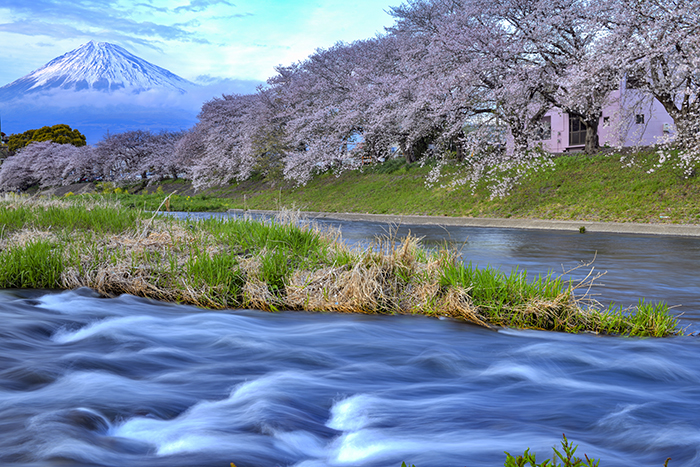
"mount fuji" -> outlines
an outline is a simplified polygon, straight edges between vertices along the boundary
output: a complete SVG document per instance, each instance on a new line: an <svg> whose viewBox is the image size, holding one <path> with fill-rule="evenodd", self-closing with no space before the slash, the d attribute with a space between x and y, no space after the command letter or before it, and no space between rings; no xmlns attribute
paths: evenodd
<svg viewBox="0 0 700 467"><path fill-rule="evenodd" d="M197 122L197 115L203 103L218 94L236 92L244 94L254 92L259 82L231 79L210 79L206 85L197 85L147 61L114 44L91 41L51 61L42 67L15 81L0 88L0 115L2 119L2 129L6 134L21 133L27 130L64 123L82 132L90 144L96 143L106 134L133 130L166 131L178 131L190 128Z"/></svg>
<svg viewBox="0 0 700 467"><path fill-rule="evenodd" d="M55 90L70 91L94 90L107 92L121 90L137 93L156 89L185 93L196 85L168 71L134 55L121 47L110 43L90 41L80 47L52 60L44 66L13 82L0 88L0 100L5 101L25 96L34 93L50 92Z"/></svg>
<svg viewBox="0 0 700 467"><path fill-rule="evenodd" d="M114 44L91 41L51 61L42 67L15 81L0 88L0 113L3 132L10 134L57 124L67 124L83 133L90 144L96 143L106 134L133 130L166 131L184 130L197 124L197 116L204 102L224 93L251 94L262 82L253 80L206 78L206 85L195 84L147 61Z"/></svg>

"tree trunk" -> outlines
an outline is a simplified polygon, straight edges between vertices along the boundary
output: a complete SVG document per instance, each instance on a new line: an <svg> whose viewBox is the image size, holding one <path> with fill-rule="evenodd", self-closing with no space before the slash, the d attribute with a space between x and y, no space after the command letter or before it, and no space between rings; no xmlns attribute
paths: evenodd
<svg viewBox="0 0 700 467"><path fill-rule="evenodd" d="M412 146L413 158L413 162L415 162L421 158L429 148L429 141L426 137L422 137L414 142Z"/></svg>
<svg viewBox="0 0 700 467"><path fill-rule="evenodd" d="M596 153L599 149L599 139L598 128L600 120L599 116L593 117L586 120L584 122L586 126L586 130L585 147L584 152L589 155Z"/></svg>
<svg viewBox="0 0 700 467"><path fill-rule="evenodd" d="M424 137L407 145L404 143L402 146L402 152L404 153L407 163L412 163L417 162L428 147Z"/></svg>
<svg viewBox="0 0 700 467"><path fill-rule="evenodd" d="M407 163L412 163L412 146L407 145L405 140L400 140L399 143L399 148L401 152L404 156Z"/></svg>
<svg viewBox="0 0 700 467"><path fill-rule="evenodd" d="M461 144L457 141L455 144L456 156L458 162L463 162L465 157L463 148L462 148Z"/></svg>
<svg viewBox="0 0 700 467"><path fill-rule="evenodd" d="M528 136L525 132L522 125L511 125L510 129L513 140L513 152L512 156L517 157L521 156L526 154L529 148L529 140Z"/></svg>
<svg viewBox="0 0 700 467"><path fill-rule="evenodd" d="M410 144L407 149L405 153L406 162L410 164L416 162L417 160L415 146L414 144Z"/></svg>
<svg viewBox="0 0 700 467"><path fill-rule="evenodd" d="M689 116L687 112L677 111L677 109L674 113L668 112L673 119L676 132L675 142L680 148L687 149L693 148L700 143L700 121L697 117Z"/></svg>
<svg viewBox="0 0 700 467"><path fill-rule="evenodd" d="M674 119L674 126L675 124L677 134L676 139L679 146L686 149L695 148L700 142L700 124L697 119L679 118L678 120Z"/></svg>
<svg viewBox="0 0 700 467"><path fill-rule="evenodd" d="M464 149L460 142L460 138L463 134L461 132L456 135L452 137L450 141L451 149L455 149L456 158L458 162L463 162L465 157Z"/></svg>

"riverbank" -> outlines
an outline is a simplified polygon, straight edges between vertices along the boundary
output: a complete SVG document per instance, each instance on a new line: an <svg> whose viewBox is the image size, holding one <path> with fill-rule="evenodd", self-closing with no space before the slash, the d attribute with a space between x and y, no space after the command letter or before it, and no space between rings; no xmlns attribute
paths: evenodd
<svg viewBox="0 0 700 467"><path fill-rule="evenodd" d="M497 175L471 184L467 165L447 165L439 169L433 164L407 164L401 159L393 159L381 164L366 166L360 170L320 174L303 186L259 176L242 182L197 191L185 180L167 180L159 183L118 186L108 183L83 184L51 189L43 192L60 196L92 192L113 196L126 206L155 210L167 194L171 194L170 209L177 211L278 210L285 208L340 216L373 214L391 216L386 219L411 219L411 223L419 223L429 216L445 219L437 222L447 225L474 225L574 230L584 227L588 231L685 235L697 235L694 226L700 225L700 178L692 172L689 176L670 158L660 165L656 153L621 154L608 153L590 157L578 154L553 158L550 163L527 170L507 195L494 197L490 189ZM658 226L682 226L667 229Z"/></svg>
<svg viewBox="0 0 700 467"><path fill-rule="evenodd" d="M382 314L415 314L453 318L488 327L511 327L570 332L591 332L604 334L660 336L683 333L665 305L641 303L635 309L601 308L574 293L577 288L586 289L590 283L587 278L575 285L553 276L527 278L526 272L517 270L508 275L489 268L478 269L458 261L456 252L443 249L432 253L422 248L416 237L380 239L364 250L350 250L336 232L300 223L291 212L283 212L273 221L234 219L180 220L122 206L115 200L100 198L35 198L7 196L0 203L0 288L37 288L60 289L91 288L108 297L123 293L215 309L246 307L269 311L288 310Z"/></svg>
<svg viewBox="0 0 700 467"><path fill-rule="evenodd" d="M336 213L305 211L299 211L300 216L311 220L322 219L331 219L347 221L360 221L385 223L397 225L427 225L460 226L525 229L526 230L543 230L572 231L580 233L614 233L700 237L700 225L678 224L655 224L579 221L548 220L544 219L505 219L485 218L434 216L397 215L350 213ZM279 211L265 210L250 210L230 209L230 213L240 215L247 213L251 215L266 215L273 216Z"/></svg>

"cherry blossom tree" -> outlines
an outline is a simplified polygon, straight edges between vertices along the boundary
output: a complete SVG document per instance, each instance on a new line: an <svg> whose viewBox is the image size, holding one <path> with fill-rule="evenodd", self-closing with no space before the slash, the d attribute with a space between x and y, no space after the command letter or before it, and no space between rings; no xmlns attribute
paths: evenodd
<svg viewBox="0 0 700 467"><path fill-rule="evenodd" d="M38 182L31 169L31 159L23 155L20 151L14 155L6 158L0 168L0 190L5 191L10 191L25 190Z"/></svg>
<svg viewBox="0 0 700 467"><path fill-rule="evenodd" d="M199 124L186 131L174 146L174 150L173 157L181 168L181 174L187 179L192 179L192 168L196 161L202 159L206 152L203 135L203 126Z"/></svg>
<svg viewBox="0 0 700 467"><path fill-rule="evenodd" d="M603 108L610 103L611 92L619 87L621 75L605 43L606 31L604 27L610 11L603 3L586 0L473 0L488 17L496 20L519 46L517 53L526 62L528 67L537 70L536 74L544 85L539 87L539 91L553 107L557 107L579 119L586 127L585 152L591 153L598 149L598 128Z"/></svg>
<svg viewBox="0 0 700 467"><path fill-rule="evenodd" d="M0 168L0 189L9 190L25 190L30 187L36 185L42 188L64 185L75 183L93 176L96 165L92 148L88 146L77 147L70 144L59 144L48 141L34 142L22 148L13 156L7 158Z"/></svg>
<svg viewBox="0 0 700 467"><path fill-rule="evenodd" d="M652 96L659 102L673 119L676 129L676 143L683 148L696 148L700 143L700 3L693 0L617 0L609 3L614 14L608 22L612 33L607 42L614 54L620 58L620 65L627 78L627 87Z"/></svg>
<svg viewBox="0 0 700 467"><path fill-rule="evenodd" d="M280 180L284 174L284 159L288 151L289 143L286 136L286 125L287 119L284 114L281 101L273 90L266 88L260 88L257 93L258 103L256 110L251 143L251 149L255 153L257 161L253 169L255 174L265 177L273 184Z"/></svg>
<svg viewBox="0 0 700 467"><path fill-rule="evenodd" d="M142 130L136 130L119 133L109 134L95 145L95 150L98 155L101 166L101 172L106 180L123 181L132 181L146 177L146 172L142 171L144 159L149 155L147 147L150 132Z"/></svg>
<svg viewBox="0 0 700 467"><path fill-rule="evenodd" d="M150 180L157 181L167 177L176 178L183 168L175 157L175 146L185 133L179 132L166 132L154 133L144 130L135 130L113 134L109 134L96 144L94 149L99 165L99 172L105 180L122 181Z"/></svg>
<svg viewBox="0 0 700 467"><path fill-rule="evenodd" d="M357 167L361 161L359 147L377 153L388 152L389 145L374 138L367 128L372 123L368 119L368 89L376 85L376 74L372 71L374 58L380 49L379 38L348 44L339 43L328 49L319 49L305 61L276 69L278 74L269 80L270 92L278 103L280 122L286 139L285 176L303 183L310 177L314 170L325 170L331 167L342 168Z"/></svg>
<svg viewBox="0 0 700 467"><path fill-rule="evenodd" d="M438 143L446 126L449 113L445 113L444 99L449 95L449 88L444 86L443 74L436 70L433 63L429 62L429 37L396 28L392 33L376 39L376 49L372 54L373 59L368 70L372 78L364 89L367 114L365 132L380 140L382 134L390 137L388 143L396 144L409 163L417 161L431 147Z"/></svg>
<svg viewBox="0 0 700 467"><path fill-rule="evenodd" d="M57 144L50 141L32 143L20 151L20 155L31 161L30 165L30 169L39 186L43 188L53 186L59 186L64 184L63 174L68 165L75 147L69 144Z"/></svg>
<svg viewBox="0 0 700 467"><path fill-rule="evenodd" d="M412 36L416 45L425 52L422 56L417 54L409 55L408 61L414 63L412 86L426 101L421 107L433 109L433 118L440 133L438 140L454 142L460 161L460 152L481 152L480 148L497 146L503 143L499 128L504 127L510 132L514 148L509 157L521 157L527 153L540 129L542 116L553 106L548 96L553 88L551 78L537 62L522 35L505 20L501 11L492 11L489 5L473 0L413 0L393 9L397 22L391 34Z"/></svg>
<svg viewBox="0 0 700 467"><path fill-rule="evenodd" d="M93 181L104 175L101 171L102 164L100 163L99 156L92 145L83 146L83 147L72 149L64 146L63 150L70 150L66 157L67 161L63 167L62 180L64 185L80 182Z"/></svg>
<svg viewBox="0 0 700 467"><path fill-rule="evenodd" d="M267 119L270 114L264 92L251 95L225 95L205 103L199 116L199 122L195 128L187 137L186 143L194 155L193 164L190 172L195 188L199 189L204 187L245 180L257 170L274 165L274 160L281 158L279 146L279 126L274 126L274 122Z"/></svg>
<svg viewBox="0 0 700 467"><path fill-rule="evenodd" d="M167 178L177 179L184 171L184 162L177 157L176 146L184 136L186 132L162 131L158 133L151 133L145 143L146 155L141 161L139 171L142 173L150 174L149 183L160 181Z"/></svg>

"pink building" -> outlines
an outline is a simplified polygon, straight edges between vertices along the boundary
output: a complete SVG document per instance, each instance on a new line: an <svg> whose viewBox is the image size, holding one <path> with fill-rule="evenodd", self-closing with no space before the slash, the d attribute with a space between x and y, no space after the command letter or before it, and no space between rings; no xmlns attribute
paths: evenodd
<svg viewBox="0 0 700 467"><path fill-rule="evenodd" d="M611 94L608 105L604 108L598 129L600 146L620 147L647 146L657 144L672 138L675 130L672 119L660 103L654 99L646 98L632 89L623 89ZM543 149L553 153L569 152L582 150L585 145L586 128L577 117L555 108L547 113L543 119L545 129L542 133L541 142Z"/></svg>

